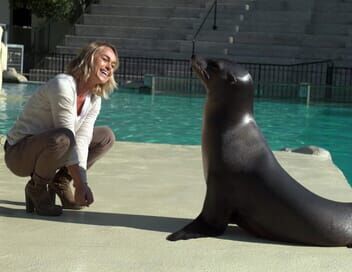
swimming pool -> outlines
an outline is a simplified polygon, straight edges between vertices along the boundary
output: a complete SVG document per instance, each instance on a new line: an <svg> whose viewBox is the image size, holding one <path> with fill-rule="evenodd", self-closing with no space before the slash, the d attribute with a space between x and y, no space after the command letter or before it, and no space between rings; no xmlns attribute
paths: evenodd
<svg viewBox="0 0 352 272"><path fill-rule="evenodd" d="M97 125L108 125L113 128L118 140L126 141L196 145L200 144L204 97L173 96L140 94L119 90L113 94L109 100L104 101L101 113L97 121ZM272 149L276 150L286 147L297 147L305 145L314 145L322 147L330 151L334 161L352 184L352 109L351 105L335 104L319 104L307 106L305 104L266 100L255 100L255 118ZM0 94L0 134L5 134L14 121L28 97L38 86L34 84L3 84L4 94Z"/></svg>

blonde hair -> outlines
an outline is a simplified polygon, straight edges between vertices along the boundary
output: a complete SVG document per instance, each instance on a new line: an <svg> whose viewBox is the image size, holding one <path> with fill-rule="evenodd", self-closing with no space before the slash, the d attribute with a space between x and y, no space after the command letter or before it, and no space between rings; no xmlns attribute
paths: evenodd
<svg viewBox="0 0 352 272"><path fill-rule="evenodd" d="M95 41L85 46L75 58L71 60L67 67L66 72L74 77L78 81L82 80L87 81L90 76L93 69L95 54L104 47L108 47L112 49L115 54L116 58L116 65L114 68L114 72L119 68L119 63L117 51L115 47L111 44L107 42ZM92 91L93 94L107 98L110 93L116 88L117 88L117 84L114 78L113 73L109 80L104 84L97 84Z"/></svg>

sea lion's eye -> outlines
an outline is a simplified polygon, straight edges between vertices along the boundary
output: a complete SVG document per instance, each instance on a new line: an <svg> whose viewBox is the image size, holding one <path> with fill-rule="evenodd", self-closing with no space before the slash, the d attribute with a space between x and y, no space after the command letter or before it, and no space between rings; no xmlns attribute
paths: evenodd
<svg viewBox="0 0 352 272"><path fill-rule="evenodd" d="M228 73L227 75L227 79L230 83L231 84L235 84L237 82L237 78L232 74Z"/></svg>

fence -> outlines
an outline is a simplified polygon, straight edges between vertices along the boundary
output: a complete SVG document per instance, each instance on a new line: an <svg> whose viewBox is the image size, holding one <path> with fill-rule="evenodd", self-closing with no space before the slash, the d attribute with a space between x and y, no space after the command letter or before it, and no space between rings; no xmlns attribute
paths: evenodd
<svg viewBox="0 0 352 272"><path fill-rule="evenodd" d="M352 102L352 68L340 67L335 67L332 61L324 61L287 65L248 63L241 63L249 72L252 76L256 85L256 97L279 98L305 98L304 92L302 92L302 85L310 87L310 100L317 100L339 102ZM200 94L204 93L203 87L200 83L194 76L190 68L190 60L164 59L137 57L120 57L120 67L116 74L117 80L123 85L129 82L138 82L143 85L147 78L147 84L152 84L154 91L187 93L192 94ZM64 71L67 64L75 55L56 54L52 54L45 58L39 65L40 69L31 69L29 76L30 80L39 81L45 81L56 74Z"/></svg>
<svg viewBox="0 0 352 272"><path fill-rule="evenodd" d="M22 73L23 73L24 53L24 47L23 45L13 44L7 44L8 50L7 67L10 68L15 68L17 72Z"/></svg>

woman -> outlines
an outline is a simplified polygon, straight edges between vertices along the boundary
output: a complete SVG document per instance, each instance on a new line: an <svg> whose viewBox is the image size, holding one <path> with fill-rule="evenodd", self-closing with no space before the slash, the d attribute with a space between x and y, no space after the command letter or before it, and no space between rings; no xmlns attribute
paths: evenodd
<svg viewBox="0 0 352 272"><path fill-rule="evenodd" d="M15 174L22 177L27 176L31 177L25 188L26 212L35 212L39 215L56 216L62 214L62 208L76 209L92 204L94 200L92 191L88 185L86 171L96 160L102 157L112 146L115 140L113 132L107 127L93 127L101 107L101 97L106 98L116 87L114 72L119 65L117 52L113 45L103 42L93 42L82 49L81 53L68 64L67 74L59 74L44 85L29 99L18 119L7 135L7 140L5 144L5 161L8 168ZM59 196L63 207L55 205L55 193ZM70 182L73 178L74 194L71 190Z"/></svg>

